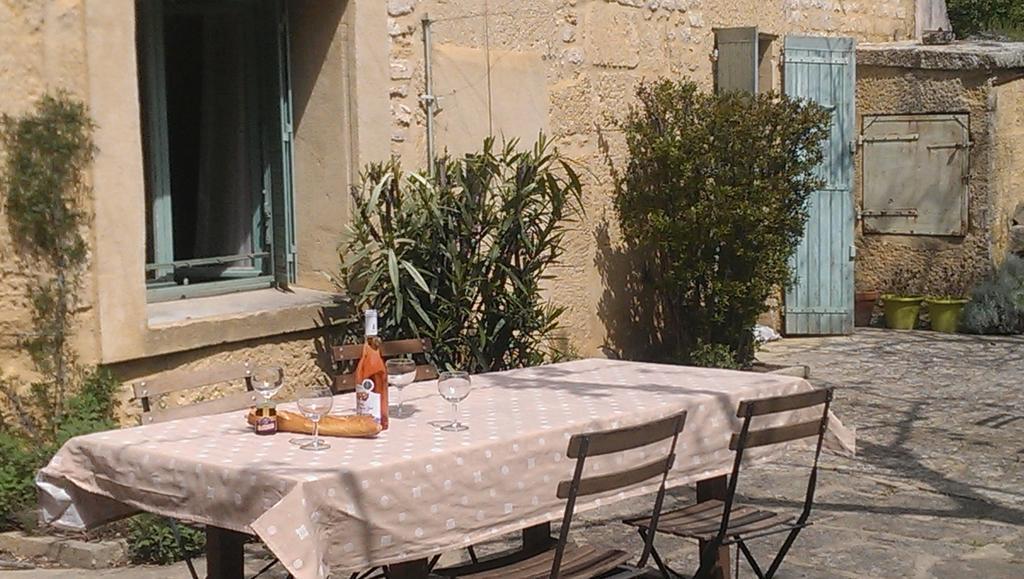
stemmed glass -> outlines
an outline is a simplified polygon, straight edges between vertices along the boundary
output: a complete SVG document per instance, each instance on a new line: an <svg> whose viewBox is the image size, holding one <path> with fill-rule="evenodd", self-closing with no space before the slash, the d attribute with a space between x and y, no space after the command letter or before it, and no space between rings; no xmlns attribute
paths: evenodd
<svg viewBox="0 0 1024 579"><path fill-rule="evenodd" d="M301 445L300 448L304 450L319 451L327 449L331 446L319 437L319 422L323 416L327 415L333 406L334 399L331 390L325 386L315 386L302 393L297 404L301 413L313 422L313 436L312 440Z"/></svg>
<svg viewBox="0 0 1024 579"><path fill-rule="evenodd" d="M471 389L471 383L469 373L462 371L447 371L440 373L438 381L438 390L441 397L452 405L454 420L449 424L442 426L441 430L452 432L467 431L469 427L459 422L458 403L467 397Z"/></svg>
<svg viewBox="0 0 1024 579"><path fill-rule="evenodd" d="M398 406L395 415L397 417L404 417L402 390L414 381L416 376L416 364L414 360L406 358L394 358L386 361L386 367L389 384L395 387L398 394Z"/></svg>
<svg viewBox="0 0 1024 579"><path fill-rule="evenodd" d="M264 405L270 406L270 399L282 388L284 374L283 369L279 366L259 366L252 372L252 387L264 398Z"/></svg>

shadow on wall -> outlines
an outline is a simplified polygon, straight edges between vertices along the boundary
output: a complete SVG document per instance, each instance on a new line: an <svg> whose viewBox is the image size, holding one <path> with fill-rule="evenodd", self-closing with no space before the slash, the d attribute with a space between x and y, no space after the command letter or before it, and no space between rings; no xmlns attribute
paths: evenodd
<svg viewBox="0 0 1024 579"><path fill-rule="evenodd" d="M637 267L644 259L636 250L620 244L613 244L610 233L610 224L606 220L599 224L595 233L596 248L595 263L602 278L604 289L598 305L598 315L606 329L606 342L602 347L606 355L621 359L640 361L651 361L661 359L665 351L662 338L656 331L658 324L651 281L644 268Z"/></svg>
<svg viewBox="0 0 1024 579"><path fill-rule="evenodd" d="M326 63L347 4L347 0L292 0L289 4L289 23L291 30L292 57L291 62L293 121L296 128L301 127L307 106L312 96L317 79L321 77L321 72Z"/></svg>

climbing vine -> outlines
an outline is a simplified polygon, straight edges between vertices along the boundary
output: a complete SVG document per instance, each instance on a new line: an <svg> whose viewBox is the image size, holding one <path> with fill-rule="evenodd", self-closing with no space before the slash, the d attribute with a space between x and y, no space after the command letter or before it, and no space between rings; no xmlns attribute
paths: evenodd
<svg viewBox="0 0 1024 579"><path fill-rule="evenodd" d="M117 382L106 369L80 367L71 341L83 275L88 264L88 246L82 232L90 217L84 205L89 193L87 171L95 153L92 135L93 125L85 105L64 91L42 97L33 110L19 116L0 115L0 194L14 249L26 263L32 263L28 292L32 324L31 330L18 336L21 346L31 359L38 378L30 384L0 375L0 447L10 462L0 472L0 526L4 526L4 519L34 501L33 474L65 440L75 435L113 427L114 392Z"/></svg>

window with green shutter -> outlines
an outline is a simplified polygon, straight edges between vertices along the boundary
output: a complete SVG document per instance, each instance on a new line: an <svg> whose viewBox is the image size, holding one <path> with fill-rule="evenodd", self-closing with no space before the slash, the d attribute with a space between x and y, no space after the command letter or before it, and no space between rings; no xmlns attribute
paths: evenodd
<svg viewBox="0 0 1024 579"><path fill-rule="evenodd" d="M291 120L285 4L280 0L232 0L212 3L199 0L138 0L137 7L138 56L146 164L147 235L145 276L149 301L162 301L282 285L294 280L295 247L291 203Z"/></svg>

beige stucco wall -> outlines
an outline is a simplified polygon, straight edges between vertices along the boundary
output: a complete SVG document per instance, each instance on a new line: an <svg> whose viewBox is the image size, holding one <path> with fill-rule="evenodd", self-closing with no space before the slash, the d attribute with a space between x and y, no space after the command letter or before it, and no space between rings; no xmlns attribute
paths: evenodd
<svg viewBox="0 0 1024 579"><path fill-rule="evenodd" d="M687 75L710 88L713 27L759 25L764 32L844 35L877 42L912 35L914 0L872 0L851 4L833 0L701 0L617 1L535 0L528 2L492 1L488 27L478 17L435 23L435 42L467 56L468 70L478 70L486 37L492 52L492 85L502 92L492 101L495 128L546 127L566 154L584 166L586 218L575 227L567 256L550 288L551 298L569 307L565 320L571 345L584 355L597 354L621 314L613 284L622 261L615 251L617 237L611 208L612 172L624 165L624 143L609 121L620 115L641 78ZM88 234L92 252L80 316L79 347L84 362L108 364L129 381L175 367L199 368L230 361L282 362L291 381L308 382L322 378L325 357L318 347L327 331L313 306L197 320L184 316L178 324L153 325L145 301L143 279L145 220L133 0L41 0L37 2L0 2L0 113L22 113L45 91L65 87L89 104L96 122L97 158L92 171L94 223ZM300 287L330 289L320 272L334 270L337 245L348 216L348 187L361 166L392 154L401 155L410 168L422 166L425 153L424 116L418 100L422 91L423 65L419 20L426 12L439 19L478 13L484 5L477 0L290 0L295 108L295 174ZM0 348L5 372L23 374L26 367L12 336L28 329L24 287L28 268L11 248L5 220L0 220ZM508 96L525 85L544 90L544 97L525 104ZM456 121L460 111L454 97L443 114ZM527 75L529 83L514 84L515 74Z"/></svg>
<svg viewBox="0 0 1024 579"><path fill-rule="evenodd" d="M1011 242L1009 233L1013 218L1018 208L1024 204L1024 79L1018 78L995 87L995 118L994 123L997 129L994 141L994 160L995 172L992 186L995 198L994 206L993 259L1000 260L1010 248Z"/></svg>
<svg viewBox="0 0 1024 579"><path fill-rule="evenodd" d="M84 1L67 0L60 2L0 2L0 114L15 115L27 112L38 98L50 90L63 89L83 99L88 92L87 56L84 44ZM31 330L31 324L27 290L35 270L32 260L23 259L12 243L6 213L0 208L0 328L0 373L11 375L29 375L30 362L18 347L19 335ZM84 278L77 347L87 356L93 355L97 349L95 287L91 273ZM86 236L91 242L91 231L85 231ZM87 200L87 208L91 208L91 200Z"/></svg>
<svg viewBox="0 0 1024 579"><path fill-rule="evenodd" d="M857 83L858 131L862 125L861 118L869 114L969 113L971 147L968 195L968 232L962 237L866 234L858 223L857 238L856 286L858 290L897 290L888 284L903 267L916 274L917 284L913 291L926 292L930 288L941 288L951 272L964 272L967 281L978 278L1005 255L1009 225L1009 214L1024 197L1019 164L1021 133L1019 82L996 88L992 86L1011 73L997 74L982 70L927 70L899 67L859 66ZM863 192L860 186L863 168L858 154L856 201L862 207Z"/></svg>
<svg viewBox="0 0 1024 579"><path fill-rule="evenodd" d="M911 38L914 27L914 0L878 0L853 3L834 1L773 0L753 2L749 0L573 1L489 2L492 13L485 28L483 18L460 18L482 12L483 3L473 0L388 0L391 55L392 150L401 156L408 169L424 166L426 144L423 109L417 102L423 91L423 53L420 21L427 13L435 22L432 26L433 40L439 51L459 47L482 54L489 44L493 69L503 65L494 55L519 53L533 58L537 68L530 72L547 78L547 110L540 113L561 151L581 164L585 187L586 218L574 226L566 256L549 288L551 298L568 308L564 321L568 337L582 355L599 354L605 344L618 351L629 338L631 322L623 306L623 288L617 286L625 259L617 252L618 239L611 202L615 171L624 168L624 141L611 122L621 116L641 79L688 76L709 89L712 84L713 27L757 26L764 32L780 35L774 48L777 55L784 34L847 35L867 42ZM512 132L519 124L538 125L536 116L502 104L503 93L492 92L494 133ZM466 114L481 126L489 121L478 107L456 108L439 89L441 111L437 118ZM486 86L486 74L467 66L459 72L478 87ZM438 134L438 149L444 149L446 135ZM446 65L448 59L438 57L434 68Z"/></svg>

